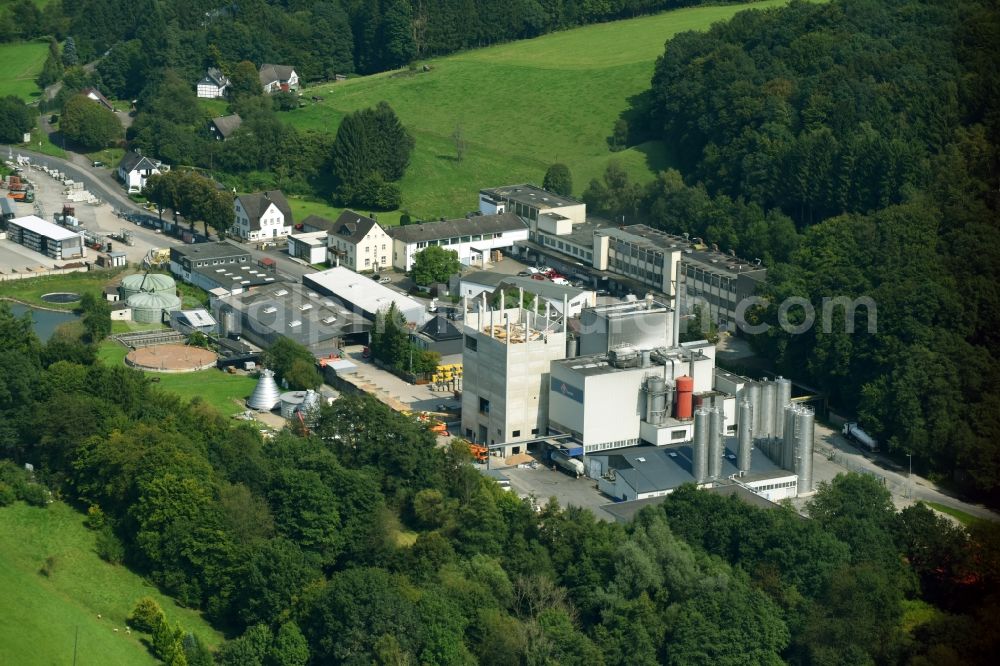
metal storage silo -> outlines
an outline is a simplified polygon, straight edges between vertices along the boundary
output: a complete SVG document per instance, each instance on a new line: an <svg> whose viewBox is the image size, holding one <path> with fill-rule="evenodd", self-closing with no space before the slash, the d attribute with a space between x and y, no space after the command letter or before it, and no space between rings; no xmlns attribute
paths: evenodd
<svg viewBox="0 0 1000 666"><path fill-rule="evenodd" d="M797 412L796 425L798 445L798 454L800 458L798 468L798 484L797 489L799 494L811 492L813 488L813 454L815 430L814 412L812 408L807 406L802 406Z"/></svg>
<svg viewBox="0 0 1000 666"><path fill-rule="evenodd" d="M760 427L756 435L760 438L771 438L774 433L774 421L776 397L776 391L774 383L768 381L764 381L761 387L761 420Z"/></svg>
<svg viewBox="0 0 1000 666"><path fill-rule="evenodd" d="M738 429L738 469L742 472L749 472L751 465L753 409L749 400L745 399L739 406L737 427Z"/></svg>
<svg viewBox="0 0 1000 666"><path fill-rule="evenodd" d="M708 408L700 408L694 412L694 437L692 446L693 450L693 476L698 484L704 483L708 477L708 456L710 429L710 416Z"/></svg>
<svg viewBox="0 0 1000 666"><path fill-rule="evenodd" d="M304 391L290 391L280 394L280 412L282 417L286 419L291 419L295 417L295 413L301 406L304 402L306 394Z"/></svg>
<svg viewBox="0 0 1000 666"><path fill-rule="evenodd" d="M710 423L709 448L709 477L713 479L718 479L722 477L722 461L724 446L724 415L720 407L715 407L711 410L709 419Z"/></svg>
<svg viewBox="0 0 1000 666"><path fill-rule="evenodd" d="M677 419L682 420L690 419L692 414L692 402L694 385L694 381L692 377L685 375L681 375L675 379L677 402L675 415Z"/></svg>
<svg viewBox="0 0 1000 666"><path fill-rule="evenodd" d="M280 401L280 396L277 384L274 379L274 374L271 370L265 369L261 371L260 378L256 387L247 401L248 407L261 411L271 411Z"/></svg>
<svg viewBox="0 0 1000 666"><path fill-rule="evenodd" d="M781 446L780 466L785 469L793 472L796 454L796 417L798 410L798 406L793 403L788 403L783 411L783 434Z"/></svg>
<svg viewBox="0 0 1000 666"><path fill-rule="evenodd" d="M761 382L754 381L749 384L748 392L752 410L751 436L755 438L760 437L761 420L760 416L762 395L761 394Z"/></svg>
<svg viewBox="0 0 1000 666"><path fill-rule="evenodd" d="M663 378L658 376L651 376L646 378L647 406L647 411L646 418L647 422L653 425L658 425L664 422L665 410L666 384Z"/></svg>
<svg viewBox="0 0 1000 666"><path fill-rule="evenodd" d="M782 438L784 429L784 409L791 399L791 381L779 376L775 381L776 398L773 436L776 438Z"/></svg>

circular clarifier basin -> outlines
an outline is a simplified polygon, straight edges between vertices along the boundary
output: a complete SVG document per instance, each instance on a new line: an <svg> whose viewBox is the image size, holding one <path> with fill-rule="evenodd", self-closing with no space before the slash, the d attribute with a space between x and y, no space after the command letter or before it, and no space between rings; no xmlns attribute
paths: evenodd
<svg viewBox="0 0 1000 666"><path fill-rule="evenodd" d="M54 292L52 293L45 294L40 297L45 302L62 304L73 303L81 300L80 294L69 292Z"/></svg>

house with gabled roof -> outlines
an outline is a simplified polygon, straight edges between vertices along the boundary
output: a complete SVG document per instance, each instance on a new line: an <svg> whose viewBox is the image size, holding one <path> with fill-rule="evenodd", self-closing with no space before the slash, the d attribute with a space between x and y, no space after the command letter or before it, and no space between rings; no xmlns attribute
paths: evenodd
<svg viewBox="0 0 1000 666"><path fill-rule="evenodd" d="M329 258L338 266L345 266L357 272L391 269L392 240L376 220L346 209L338 218L328 232L327 243Z"/></svg>
<svg viewBox="0 0 1000 666"><path fill-rule="evenodd" d="M257 241L286 238L292 231L294 222L292 212L287 200L279 189L243 195L236 198L234 204L235 216L232 232L247 241Z"/></svg>
<svg viewBox="0 0 1000 666"><path fill-rule="evenodd" d="M92 87L89 87L82 90L81 94L85 95L87 98L97 102L109 111L114 111L114 108L110 101L97 89Z"/></svg>
<svg viewBox="0 0 1000 666"><path fill-rule="evenodd" d="M260 68L259 73L260 82L265 93L284 92L288 92L299 88L299 77L292 66L269 64L264 63Z"/></svg>
<svg viewBox="0 0 1000 666"><path fill-rule="evenodd" d="M224 141L230 137L242 124L242 118L237 114L229 115L211 119L208 123L208 129L211 136L215 139L220 141Z"/></svg>
<svg viewBox="0 0 1000 666"><path fill-rule="evenodd" d="M130 151L124 155L118 166L116 173L118 178L125 186L129 193L137 193L142 191L146 184L146 180L150 175L159 174L169 171L169 166L164 164L160 161L142 155L135 151Z"/></svg>
<svg viewBox="0 0 1000 666"><path fill-rule="evenodd" d="M197 82L196 87L196 91L197 97L211 99L225 97L231 82L229 78L222 73L218 68L208 68L204 77Z"/></svg>

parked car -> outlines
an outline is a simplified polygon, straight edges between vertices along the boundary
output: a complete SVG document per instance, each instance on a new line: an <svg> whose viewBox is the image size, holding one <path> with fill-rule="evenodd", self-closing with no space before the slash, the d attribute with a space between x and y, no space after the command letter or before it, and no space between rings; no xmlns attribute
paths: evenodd
<svg viewBox="0 0 1000 666"><path fill-rule="evenodd" d="M522 271L517 274L518 277L530 277L533 273L529 271Z"/></svg>
<svg viewBox="0 0 1000 666"><path fill-rule="evenodd" d="M552 283L562 286L569 286L570 282L563 277L556 277L552 278Z"/></svg>
<svg viewBox="0 0 1000 666"><path fill-rule="evenodd" d="M101 161L93 161L92 163L92 167L97 168L106 166L105 165L105 163Z"/></svg>
<svg viewBox="0 0 1000 666"><path fill-rule="evenodd" d="M378 279L378 283L381 284L386 284L391 282L391 279L387 276L383 276Z"/></svg>
<svg viewBox="0 0 1000 666"><path fill-rule="evenodd" d="M526 268L526 272L530 274L535 274L540 272L538 268L530 266Z"/></svg>

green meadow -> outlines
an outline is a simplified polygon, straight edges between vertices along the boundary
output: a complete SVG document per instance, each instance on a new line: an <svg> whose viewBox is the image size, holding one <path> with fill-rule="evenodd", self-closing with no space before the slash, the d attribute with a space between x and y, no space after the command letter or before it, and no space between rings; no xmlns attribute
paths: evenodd
<svg viewBox="0 0 1000 666"><path fill-rule="evenodd" d="M34 81L44 64L49 49L46 41L32 41L0 44L0 96L14 95L29 101L40 95L40 89Z"/></svg>
<svg viewBox="0 0 1000 666"><path fill-rule="evenodd" d="M31 507L20 502L0 509L0 632L0 663L24 666L59 664L75 664L82 666L152 664L160 663L150 655L139 632L125 633L126 619L140 596L152 596L158 601L170 620L197 634L210 646L217 646L223 638L195 612L178 607L171 599L128 569L106 563L95 553L95 534L83 525L84 516L62 502L54 502L46 508Z"/></svg>
<svg viewBox="0 0 1000 666"><path fill-rule="evenodd" d="M656 58L662 54L665 41L681 31L702 30L745 9L784 5L785 0L766 0L752 3L682 9L647 17L595 25L421 62L416 71L402 70L307 88L303 98L320 97L324 100L282 115L298 128L332 131L347 113L387 100L417 140L410 166L402 182L403 207L417 217L457 216L476 208L479 188L526 181L539 183L550 163L565 162L573 173L575 194L581 194L590 180L602 174L609 159L618 159L637 181L646 181L671 164L670 148L654 141L613 154L606 143L616 120L629 106L629 98L648 89ZM458 129L467 146L459 161L453 136ZM390 223L399 216L388 214L385 221Z"/></svg>

